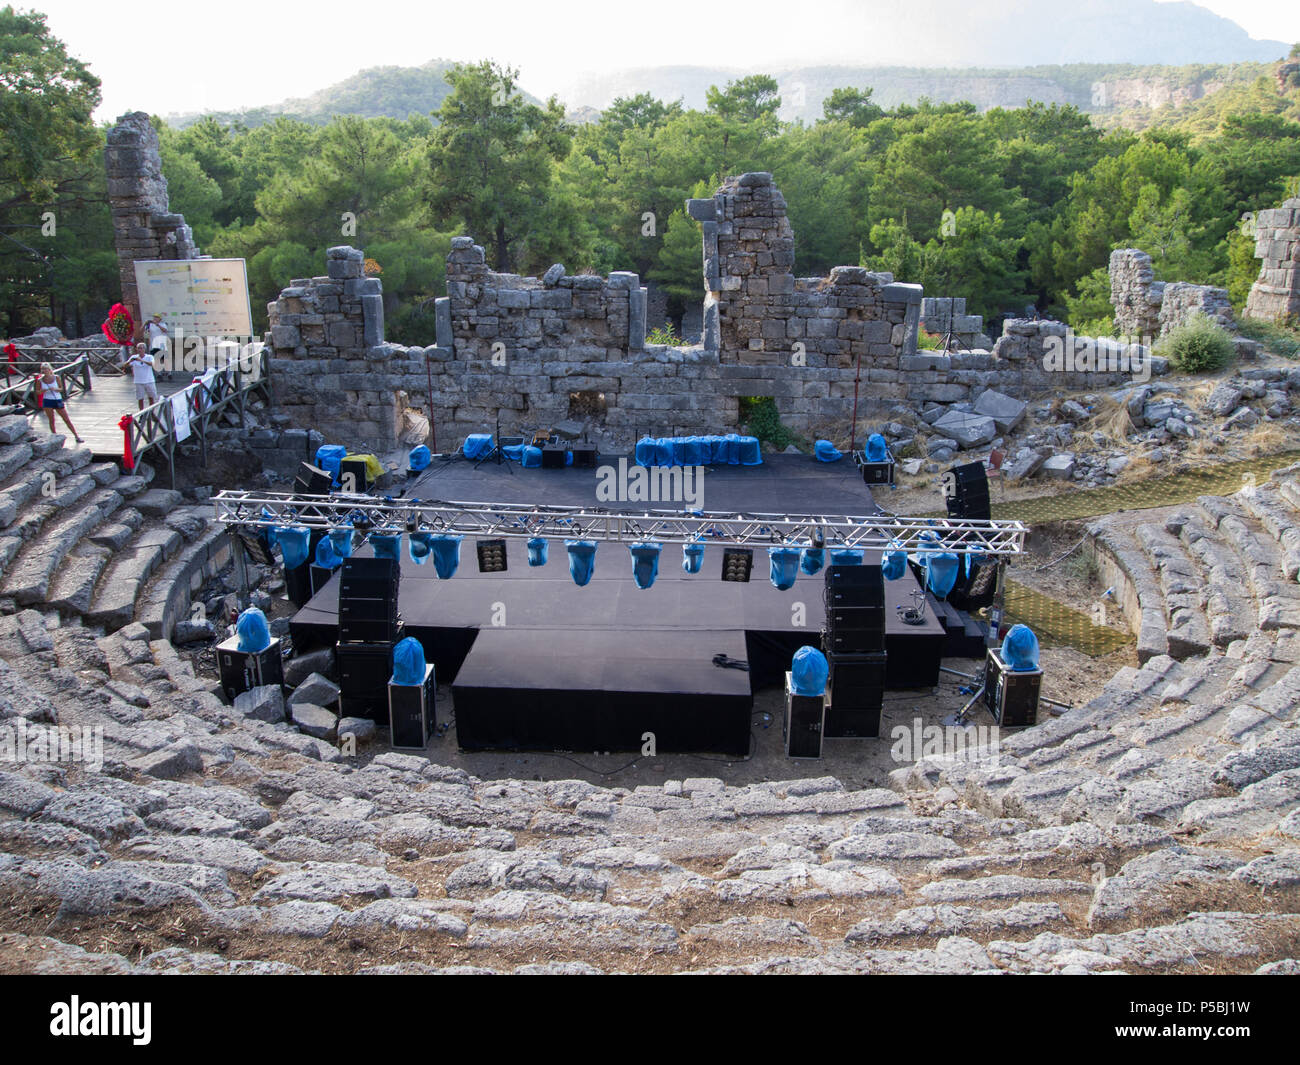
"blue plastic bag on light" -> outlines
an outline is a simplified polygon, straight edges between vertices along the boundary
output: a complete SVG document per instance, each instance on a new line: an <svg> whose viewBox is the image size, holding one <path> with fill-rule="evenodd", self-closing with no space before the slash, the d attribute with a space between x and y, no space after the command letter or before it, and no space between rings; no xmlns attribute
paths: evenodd
<svg viewBox="0 0 1300 1065"><path fill-rule="evenodd" d="M597 547L596 542L582 540L566 539L565 543L569 558L569 570L572 578L577 586L582 587L589 583L594 572L594 558Z"/></svg>
<svg viewBox="0 0 1300 1065"><path fill-rule="evenodd" d="M516 462L522 462L525 445L520 444L516 445L508 445L502 448L502 453L506 459Z"/></svg>
<svg viewBox="0 0 1300 1065"><path fill-rule="evenodd" d="M528 562L529 567L544 566L548 558L548 540L543 537L532 537L526 543Z"/></svg>
<svg viewBox="0 0 1300 1065"><path fill-rule="evenodd" d="M802 552L800 567L804 573L811 576L821 571L825 563L825 550L821 548L805 548Z"/></svg>
<svg viewBox="0 0 1300 1065"><path fill-rule="evenodd" d="M865 452L866 462L885 462L888 458L887 443L883 435L876 433L870 435L867 441Z"/></svg>
<svg viewBox="0 0 1300 1065"><path fill-rule="evenodd" d="M525 445L522 452L522 466L526 468L540 468L542 460L542 453L541 448L531 445Z"/></svg>
<svg viewBox="0 0 1300 1065"><path fill-rule="evenodd" d="M471 434L466 437L463 447L464 457L471 460L482 458L490 454L494 447L493 435L489 434Z"/></svg>
<svg viewBox="0 0 1300 1065"><path fill-rule="evenodd" d="M630 552L632 556L634 583L638 589L647 589L653 585L657 577L662 544L655 542L637 542L630 545Z"/></svg>
<svg viewBox="0 0 1300 1065"><path fill-rule="evenodd" d="M276 542L280 545L285 569L296 569L308 560L310 545L310 529L304 525L297 525L276 528Z"/></svg>
<svg viewBox="0 0 1300 1065"><path fill-rule="evenodd" d="M382 558L396 560L400 560L401 533L381 533L375 532L370 535L369 540L375 558Z"/></svg>
<svg viewBox="0 0 1300 1065"><path fill-rule="evenodd" d="M426 530L418 530L408 533L408 555L415 564L420 565L428 564L432 556L432 540L434 534Z"/></svg>
<svg viewBox="0 0 1300 1065"><path fill-rule="evenodd" d="M316 452L316 466L330 474L334 485L338 486L342 459L347 455L347 448L341 445L322 445Z"/></svg>
<svg viewBox="0 0 1300 1065"><path fill-rule="evenodd" d="M862 549L841 548L831 550L831 565L835 566L856 565L864 564L864 553Z"/></svg>
<svg viewBox="0 0 1300 1065"><path fill-rule="evenodd" d="M650 437L643 437L635 444L635 461L637 465L645 467L654 465L656 450L656 441Z"/></svg>
<svg viewBox="0 0 1300 1065"><path fill-rule="evenodd" d="M1016 624L1006 633L1001 650L1001 656L1012 671L1031 671L1038 668L1039 646L1036 635L1029 627L1022 624Z"/></svg>
<svg viewBox="0 0 1300 1065"><path fill-rule="evenodd" d="M408 458L408 468L414 471L421 471L427 468L431 462L431 453L429 448L425 445L420 445L410 450Z"/></svg>
<svg viewBox="0 0 1300 1065"><path fill-rule="evenodd" d="M793 655L791 673L791 690L795 695L816 697L824 694L829 671L827 660L821 651L810 646L803 646Z"/></svg>
<svg viewBox="0 0 1300 1065"><path fill-rule="evenodd" d="M689 574L697 574L701 571L705 549L705 545L698 543L688 543L683 545L683 558L682 565L683 571Z"/></svg>
<svg viewBox="0 0 1300 1065"><path fill-rule="evenodd" d="M707 463L708 449L703 438L698 436L690 436L685 439L684 458L684 466L701 466Z"/></svg>
<svg viewBox="0 0 1300 1065"><path fill-rule="evenodd" d="M779 590L787 590L795 585L802 553L799 548L784 546L769 548L771 583Z"/></svg>
<svg viewBox="0 0 1300 1065"><path fill-rule="evenodd" d="M439 579L450 579L458 569L461 543L464 537L460 535L440 534L431 536L430 540L435 568Z"/></svg>
<svg viewBox="0 0 1300 1065"><path fill-rule="evenodd" d="M393 664L392 683L402 685L423 685L426 671L426 661L422 645L414 637L407 637L396 644L393 650Z"/></svg>
<svg viewBox="0 0 1300 1065"><path fill-rule="evenodd" d="M884 552L882 563L882 574L886 580L896 580L902 577L907 570L907 552L899 550Z"/></svg>
<svg viewBox="0 0 1300 1065"><path fill-rule="evenodd" d="M259 608L249 607L240 614L236 623L236 632L239 650L251 653L259 653L269 647L271 640L268 623L265 614Z"/></svg>
<svg viewBox="0 0 1300 1065"><path fill-rule="evenodd" d="M958 575L958 559L956 554L947 552L936 552L928 555L925 562L926 584L929 591L939 599L944 599L955 585Z"/></svg>
<svg viewBox="0 0 1300 1065"><path fill-rule="evenodd" d="M814 450L814 454L817 460L824 462L833 462L838 461L843 458L843 453L836 449L830 440L820 439L815 442Z"/></svg>
<svg viewBox="0 0 1300 1065"><path fill-rule="evenodd" d="M341 565L343 560L334 550L332 541L328 536L322 538L317 544L314 561L315 565L322 568L333 569Z"/></svg>
<svg viewBox="0 0 1300 1065"><path fill-rule="evenodd" d="M353 529L349 526L336 528L329 531L328 536L333 553L341 559L351 557L353 537Z"/></svg>

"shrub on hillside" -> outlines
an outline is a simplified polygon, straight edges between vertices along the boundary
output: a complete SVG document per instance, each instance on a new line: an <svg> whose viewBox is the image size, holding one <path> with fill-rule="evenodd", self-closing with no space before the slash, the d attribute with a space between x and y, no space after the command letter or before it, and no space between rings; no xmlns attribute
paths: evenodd
<svg viewBox="0 0 1300 1065"><path fill-rule="evenodd" d="M1233 359L1235 351L1232 336L1218 324L1201 315L1195 315L1192 319L1170 331L1157 347L1157 353L1168 358L1172 367L1178 371L1191 374L1212 372L1225 368Z"/></svg>

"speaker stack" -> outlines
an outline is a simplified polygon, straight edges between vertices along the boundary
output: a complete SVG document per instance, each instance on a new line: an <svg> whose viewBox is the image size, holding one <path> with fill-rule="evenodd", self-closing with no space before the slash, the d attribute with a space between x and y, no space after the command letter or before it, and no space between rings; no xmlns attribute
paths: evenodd
<svg viewBox="0 0 1300 1065"><path fill-rule="evenodd" d="M883 575L880 565L828 566L825 582L826 627L823 634L823 644L829 668L825 733L828 737L878 737L883 703L886 658L885 647L885 608Z"/></svg>
<svg viewBox="0 0 1300 1065"><path fill-rule="evenodd" d="M952 518L974 520L991 520L991 509L987 476L984 465L979 461L951 468L944 476L944 493L948 516Z"/></svg>
<svg viewBox="0 0 1300 1065"><path fill-rule="evenodd" d="M365 717L380 723L388 723L388 685L392 672L393 648L403 637L403 628L398 609L400 563L393 559L349 557L342 562L339 595L339 637L336 654L340 691L340 706L343 716Z"/></svg>

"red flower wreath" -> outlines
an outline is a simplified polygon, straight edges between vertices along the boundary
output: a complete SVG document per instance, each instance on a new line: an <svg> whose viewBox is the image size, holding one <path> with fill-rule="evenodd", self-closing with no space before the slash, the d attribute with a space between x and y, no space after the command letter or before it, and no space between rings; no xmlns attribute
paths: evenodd
<svg viewBox="0 0 1300 1065"><path fill-rule="evenodd" d="M126 345L131 343L135 332L135 323L128 309L122 303L116 303L111 308L107 319L101 326L101 330L108 339L120 345Z"/></svg>

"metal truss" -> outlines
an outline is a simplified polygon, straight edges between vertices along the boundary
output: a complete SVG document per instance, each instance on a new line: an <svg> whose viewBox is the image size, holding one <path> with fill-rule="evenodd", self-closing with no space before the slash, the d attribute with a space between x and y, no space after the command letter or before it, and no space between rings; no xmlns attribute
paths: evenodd
<svg viewBox="0 0 1300 1065"><path fill-rule="evenodd" d="M524 504L383 499L365 495L337 494L329 496L260 492L224 491L213 498L217 519L224 525L251 528L297 524L327 530L351 523L360 530L397 532L415 530L480 537L532 538L537 537L578 538L619 542L654 541L666 544L711 543L732 546L824 546L916 552L930 551L1007 556L1023 553L1027 527L1019 521L910 517L765 514L671 511L617 511L605 509Z"/></svg>

